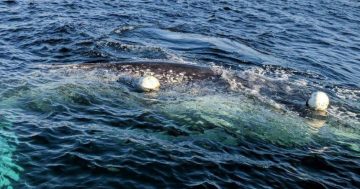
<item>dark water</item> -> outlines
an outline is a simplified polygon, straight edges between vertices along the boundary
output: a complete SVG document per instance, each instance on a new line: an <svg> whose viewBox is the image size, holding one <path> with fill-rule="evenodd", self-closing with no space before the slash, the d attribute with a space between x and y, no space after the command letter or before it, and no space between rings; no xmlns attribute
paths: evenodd
<svg viewBox="0 0 360 189"><path fill-rule="evenodd" d="M360 2L355 0L247 1L201 1L197 0L159 1L114 1L38 0L8 1L2 0L0 6L0 188L238 188L360 188L360 180ZM159 60L209 66L227 71L222 79L227 85L212 84L202 81L161 89L158 93L144 94L135 92L118 82L116 73L101 71L88 73L80 70L52 69L52 63L73 64L88 62L116 62L126 60L155 60ZM310 115L301 111L309 94L315 90L322 90L329 94L331 102L327 117ZM233 77L242 77L243 83L234 82Z"/></svg>

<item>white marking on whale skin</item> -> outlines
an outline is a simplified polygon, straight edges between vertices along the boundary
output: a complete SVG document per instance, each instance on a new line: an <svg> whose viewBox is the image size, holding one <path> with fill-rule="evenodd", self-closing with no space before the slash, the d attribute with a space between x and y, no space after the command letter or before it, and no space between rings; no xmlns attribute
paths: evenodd
<svg viewBox="0 0 360 189"><path fill-rule="evenodd" d="M307 104L311 109L319 111L326 111L329 104L329 98L327 94L323 92L319 91L312 93L309 100L308 100Z"/></svg>

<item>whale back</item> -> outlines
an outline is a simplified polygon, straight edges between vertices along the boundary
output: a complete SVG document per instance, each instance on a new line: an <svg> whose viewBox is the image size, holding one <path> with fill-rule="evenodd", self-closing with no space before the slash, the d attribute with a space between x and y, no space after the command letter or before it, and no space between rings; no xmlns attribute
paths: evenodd
<svg viewBox="0 0 360 189"><path fill-rule="evenodd" d="M155 62L149 61L132 61L128 62L108 63L85 63L73 65L72 66L73 69L89 70L101 69L121 73L129 73L133 75L141 76L148 75L153 75L159 79L168 78L173 79L186 78L190 80L194 79L198 80L211 79L217 79L221 76L222 72L220 71L214 70L209 67L189 64L169 62L163 62L159 61Z"/></svg>

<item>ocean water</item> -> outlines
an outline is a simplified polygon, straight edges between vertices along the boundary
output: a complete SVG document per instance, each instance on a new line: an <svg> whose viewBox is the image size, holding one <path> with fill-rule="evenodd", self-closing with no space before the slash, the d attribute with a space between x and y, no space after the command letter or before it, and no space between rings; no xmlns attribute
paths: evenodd
<svg viewBox="0 0 360 189"><path fill-rule="evenodd" d="M102 1L80 0L1 0L0 5L0 188L360 188L360 32L360 2L353 0L240 1L166 0L161 1L111 0ZM118 63L122 61L158 61L199 66L222 72L221 77L214 81L195 79L184 82L178 80L181 75L170 74L165 77L169 84L163 86L158 92L140 93L118 80L122 73L104 69L87 70L71 66L83 63ZM326 92L332 100L327 114L318 114L306 109L305 102L312 92L318 90Z"/></svg>

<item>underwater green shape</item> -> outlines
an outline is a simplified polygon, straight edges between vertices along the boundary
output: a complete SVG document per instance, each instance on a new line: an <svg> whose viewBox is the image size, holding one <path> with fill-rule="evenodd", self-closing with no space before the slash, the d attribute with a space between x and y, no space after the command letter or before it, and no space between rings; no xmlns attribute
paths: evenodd
<svg viewBox="0 0 360 189"><path fill-rule="evenodd" d="M8 121L3 120L5 119L0 118L0 188L12 188L11 184L13 181L17 181L21 178L20 177L19 173L24 170L14 162L13 158L13 154L16 149L14 145L12 144L17 142L16 136L13 132L9 131L7 131L8 127L11 125Z"/></svg>

